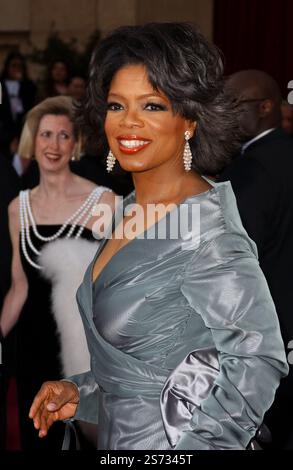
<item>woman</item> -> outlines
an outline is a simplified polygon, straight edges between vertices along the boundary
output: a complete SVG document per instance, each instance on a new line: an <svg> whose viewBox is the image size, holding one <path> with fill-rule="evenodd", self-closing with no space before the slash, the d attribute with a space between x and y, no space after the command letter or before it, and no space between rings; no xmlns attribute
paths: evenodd
<svg viewBox="0 0 293 470"><path fill-rule="evenodd" d="M64 236L69 244L69 237L77 239L81 237L95 242L92 232L92 226L96 219L90 212L97 202L109 204L113 207L114 194L102 186L98 187L89 181L73 174L69 168L70 159L78 153L78 134L73 119L73 107L70 97L58 97L47 99L32 109L28 115L21 137L19 152L22 157L31 158L34 154L40 170L40 184L30 191L22 191L17 198L12 201L9 207L9 218L10 234L13 248L12 271L12 284L4 302L0 323L4 337L18 322L18 344L17 371L22 445L23 449L40 447L40 441L32 430L28 415L29 408L32 399L47 375L56 380L61 376L59 352L59 342L56 331L56 325L51 312L51 284L42 277L43 268L38 259L42 246ZM61 442L57 443L52 435L51 442L41 443L41 447L48 446L60 448ZM69 297L76 294L67 289L63 293L64 311ZM70 264L70 258L63 261ZM53 262L58 263L56 256Z"/></svg>
<svg viewBox="0 0 293 470"><path fill-rule="evenodd" d="M71 418L99 423L98 449L244 449L253 437L272 401L281 377L287 373L287 365L274 306L256 258L255 246L243 229L230 183L211 185L201 174L217 174L234 150L235 113L222 90L222 65L218 52L190 24L170 23L120 28L102 41L91 62L90 80L84 112L85 125L94 132L98 129L109 145L108 170L118 163L133 175L135 190L125 204L136 203L116 225L109 240L102 243L80 286L77 297L91 355L91 370L66 381L44 383L29 412L40 437L45 436L54 421ZM174 237L174 227L184 213L193 228ZM155 220L147 214L155 202L157 213ZM132 209L136 209L135 217L131 218Z"/></svg>
<svg viewBox="0 0 293 470"><path fill-rule="evenodd" d="M0 108L0 152L11 159L17 149L18 141L21 131L25 114L32 108L35 103L36 95L36 85L28 78L25 60L23 56L17 52L11 52L7 57L5 61L3 71L0 80L2 87L2 102Z"/></svg>
<svg viewBox="0 0 293 470"><path fill-rule="evenodd" d="M64 95L68 95L68 87L70 79L70 74L69 65L63 60L54 60L49 65L47 71L44 85L41 90L39 98L42 100L49 97Z"/></svg>

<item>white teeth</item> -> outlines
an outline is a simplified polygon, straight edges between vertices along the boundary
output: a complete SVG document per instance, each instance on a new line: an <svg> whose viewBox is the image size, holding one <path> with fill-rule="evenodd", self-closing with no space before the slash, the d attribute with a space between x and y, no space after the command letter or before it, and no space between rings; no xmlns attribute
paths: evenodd
<svg viewBox="0 0 293 470"><path fill-rule="evenodd" d="M149 141L133 140L119 140L119 143L123 146L130 149L142 146L148 143L149 143Z"/></svg>

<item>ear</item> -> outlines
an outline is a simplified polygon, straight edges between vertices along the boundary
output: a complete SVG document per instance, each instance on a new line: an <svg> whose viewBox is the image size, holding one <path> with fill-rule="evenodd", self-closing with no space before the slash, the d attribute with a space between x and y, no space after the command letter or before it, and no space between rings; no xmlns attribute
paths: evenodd
<svg viewBox="0 0 293 470"><path fill-rule="evenodd" d="M271 114L273 107L273 103L271 100L267 99L268 100L264 100L260 105L259 111L260 113L260 117L264 118Z"/></svg>
<svg viewBox="0 0 293 470"><path fill-rule="evenodd" d="M187 121L186 131L189 131L191 133L191 137L193 137L197 126L197 122L195 121Z"/></svg>

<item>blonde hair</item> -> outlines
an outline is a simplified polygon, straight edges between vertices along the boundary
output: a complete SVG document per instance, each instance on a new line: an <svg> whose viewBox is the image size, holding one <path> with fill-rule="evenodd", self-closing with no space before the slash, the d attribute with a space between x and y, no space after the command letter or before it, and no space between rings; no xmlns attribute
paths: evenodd
<svg viewBox="0 0 293 470"><path fill-rule="evenodd" d="M75 123L74 110L72 98L65 96L57 96L55 97L51 97L46 99L37 105L28 112L26 119L20 138L18 149L18 153L22 158L31 159L34 157L35 141L40 122L43 117L48 114L58 116L67 116L70 121L73 123L74 135L77 141L73 155L72 154L73 159L79 159L81 152L81 137L76 127Z"/></svg>

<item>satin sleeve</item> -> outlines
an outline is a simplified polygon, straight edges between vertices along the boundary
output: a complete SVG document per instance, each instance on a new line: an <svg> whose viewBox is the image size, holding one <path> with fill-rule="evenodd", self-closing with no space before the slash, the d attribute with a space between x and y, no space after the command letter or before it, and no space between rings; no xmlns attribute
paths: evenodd
<svg viewBox="0 0 293 470"><path fill-rule="evenodd" d="M191 430L183 431L174 449L204 450L213 449L245 449L249 442L254 436L263 419L264 414L271 405L281 377L287 375L288 367L275 308L266 281L257 261L252 242L248 237L225 233L208 243L193 256L187 266L182 286L182 292L195 314L201 316L206 327L210 330L219 357L219 372L207 396L194 411L190 423Z"/></svg>
<svg viewBox="0 0 293 470"><path fill-rule="evenodd" d="M95 380L94 376L90 370L86 372L64 379L66 381L72 382L78 387L80 400L75 414L72 420L81 420L89 423L98 424L99 402L99 387Z"/></svg>

